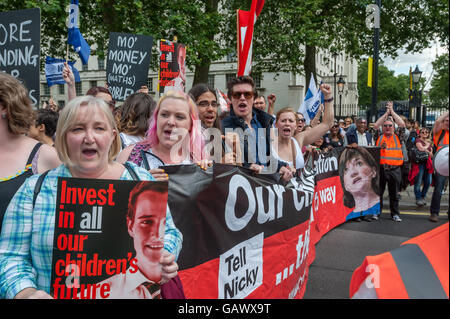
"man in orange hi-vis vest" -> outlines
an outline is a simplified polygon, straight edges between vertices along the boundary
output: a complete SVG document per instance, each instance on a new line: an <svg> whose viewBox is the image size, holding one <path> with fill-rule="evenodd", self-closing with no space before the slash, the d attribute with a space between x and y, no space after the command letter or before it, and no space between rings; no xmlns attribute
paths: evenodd
<svg viewBox="0 0 450 319"><path fill-rule="evenodd" d="M449 111L447 111L437 119L434 125L433 130L433 141L437 151L438 151L443 147L449 145ZM430 215L429 220L433 222L437 222L440 209L441 198L445 183L448 177L440 175L439 173L435 172L434 189L431 201L430 208ZM447 200L448 203L448 197Z"/></svg>
<svg viewBox="0 0 450 319"><path fill-rule="evenodd" d="M393 102L388 102L386 108L386 113L377 120L374 125L374 129L377 131L382 124L382 134L377 140L376 145L381 147L380 154L380 206L381 212L383 207L383 194L387 184L390 204L390 209L392 220L397 222L401 222L399 207L399 194L402 178L402 173L401 168L403 164L404 155L402 151L402 145L401 140L395 132L394 122L398 126L397 130L404 132L405 124L401 117L394 112L393 107ZM401 133L402 138L403 138L403 133Z"/></svg>
<svg viewBox="0 0 450 319"><path fill-rule="evenodd" d="M353 272L350 285L350 298L361 299L449 299L449 294L449 222L432 230L407 241L398 248L376 256L367 256L360 267Z"/></svg>

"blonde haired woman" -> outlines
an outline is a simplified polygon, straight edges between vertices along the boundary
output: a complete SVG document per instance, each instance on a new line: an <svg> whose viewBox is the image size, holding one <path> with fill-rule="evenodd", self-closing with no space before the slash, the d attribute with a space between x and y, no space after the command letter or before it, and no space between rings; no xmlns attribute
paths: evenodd
<svg viewBox="0 0 450 319"><path fill-rule="evenodd" d="M56 149L63 164L49 171L43 181L34 206L32 202L35 185L39 175L28 178L12 199L5 213L4 226L0 239L0 298L50 298L50 285L52 265L52 258L58 177L97 178L101 179L132 180L132 173L121 164L113 161L120 150L121 145L113 116L105 102L98 98L87 96L73 99L61 112L56 133ZM168 209L166 219L166 232L164 237L163 284L176 276L178 267L175 262L181 248L182 235L175 226ZM131 164L134 171L140 180L155 180L147 171ZM165 266L169 267L170 271L164 273Z"/></svg>

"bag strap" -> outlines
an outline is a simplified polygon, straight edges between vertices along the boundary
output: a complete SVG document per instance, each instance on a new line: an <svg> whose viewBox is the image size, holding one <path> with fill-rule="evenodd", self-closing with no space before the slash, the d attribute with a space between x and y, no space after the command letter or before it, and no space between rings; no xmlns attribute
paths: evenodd
<svg viewBox="0 0 450 319"><path fill-rule="evenodd" d="M124 164L125 167L128 171L131 176L132 176L133 180L138 181L140 180L132 166L131 167L130 163L126 162Z"/></svg>
<svg viewBox="0 0 450 319"><path fill-rule="evenodd" d="M40 142L38 142L33 148L30 154L26 164L27 165L31 164L34 157L38 150L43 144Z"/></svg>
<svg viewBox="0 0 450 319"><path fill-rule="evenodd" d="M42 185L43 182L45 178L49 171L48 169L47 171L43 173L39 176L37 181L35 185L33 196L33 198L32 207L34 208L37 197L41 189Z"/></svg>
<svg viewBox="0 0 450 319"><path fill-rule="evenodd" d="M296 158L297 154L295 145L293 144L295 143L294 140L291 139L291 147L293 158L293 164L295 171L296 169Z"/></svg>

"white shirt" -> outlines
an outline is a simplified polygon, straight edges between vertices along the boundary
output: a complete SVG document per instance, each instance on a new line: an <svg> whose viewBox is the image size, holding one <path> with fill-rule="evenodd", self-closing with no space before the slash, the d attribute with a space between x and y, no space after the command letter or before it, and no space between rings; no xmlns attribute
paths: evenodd
<svg viewBox="0 0 450 319"><path fill-rule="evenodd" d="M303 168L304 166L304 160L302 152L297 141L294 137L291 137L291 139L295 146L296 150L296 163L295 167L297 170ZM273 157L277 159L285 162L288 163L289 166L293 168L294 167L293 163L281 158L276 151L272 148L273 156Z"/></svg>
<svg viewBox="0 0 450 319"><path fill-rule="evenodd" d="M125 274L121 273L113 276L99 283L99 285L108 284L110 285L109 295L106 299L152 299L151 292L141 284L151 282L138 270L134 273L131 272L130 268L128 268ZM102 299L100 296L100 287L96 287L96 299Z"/></svg>
<svg viewBox="0 0 450 319"><path fill-rule="evenodd" d="M144 137L131 135L121 132L120 135L122 143L122 149L123 149L132 144L135 144L143 140L143 138Z"/></svg>

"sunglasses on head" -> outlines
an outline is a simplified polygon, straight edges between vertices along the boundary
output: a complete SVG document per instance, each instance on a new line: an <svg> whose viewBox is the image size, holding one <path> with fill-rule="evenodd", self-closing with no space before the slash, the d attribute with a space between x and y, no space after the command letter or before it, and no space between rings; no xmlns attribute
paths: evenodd
<svg viewBox="0 0 450 319"><path fill-rule="evenodd" d="M253 92L234 92L233 91L232 96L235 99L239 99L243 93L243 96L244 94L245 99L250 99L254 96Z"/></svg>

